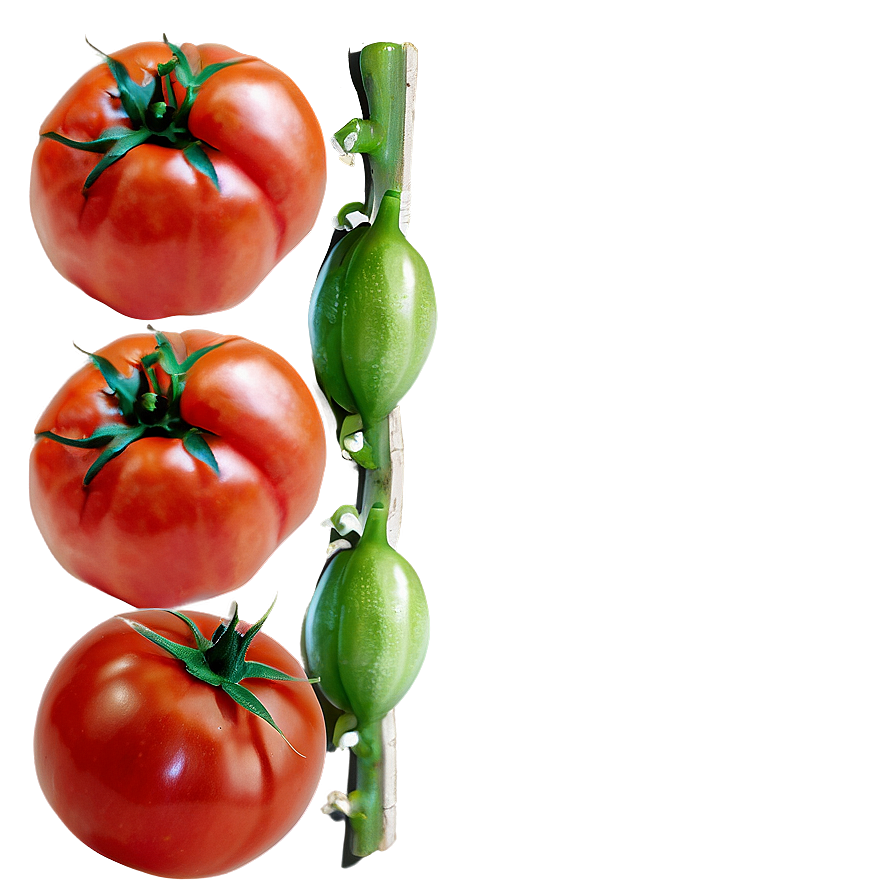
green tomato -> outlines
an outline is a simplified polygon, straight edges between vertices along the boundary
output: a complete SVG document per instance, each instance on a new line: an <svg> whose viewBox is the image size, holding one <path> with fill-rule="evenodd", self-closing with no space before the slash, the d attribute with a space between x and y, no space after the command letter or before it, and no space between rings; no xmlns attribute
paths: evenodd
<svg viewBox="0 0 896 896"><path fill-rule="evenodd" d="M319 688L328 701L345 712L354 714L361 724L377 721L395 707L412 685L423 663L429 639L429 616L424 592L418 576L409 563L388 544L386 533L387 511L376 504L369 513L363 534L356 547L339 552L325 569L308 609L303 626L302 647L308 674L320 678Z"/></svg>
<svg viewBox="0 0 896 896"><path fill-rule="evenodd" d="M400 193L387 190L372 224L351 231L334 245L321 270L312 295L309 323L314 364L318 381L330 401L349 414L360 414L365 429L388 416L414 383L427 358L433 342L436 323L436 303L431 277L424 261L399 228Z"/></svg>

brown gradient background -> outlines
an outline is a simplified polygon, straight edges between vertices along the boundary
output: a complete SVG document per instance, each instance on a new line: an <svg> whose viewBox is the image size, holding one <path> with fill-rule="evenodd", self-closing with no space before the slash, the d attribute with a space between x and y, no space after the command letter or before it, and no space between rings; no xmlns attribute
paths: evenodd
<svg viewBox="0 0 896 896"><path fill-rule="evenodd" d="M529 9L506 3L343 3L311 7L263 0L250 4L106 10L67 3L21 4L7 15L4 171L4 553L6 621L21 633L6 637L5 812L0 850L11 880L24 870L34 890L87 879L96 893L321 893L344 885L368 894L469 893L733 896L894 892L896 612L894 569L896 330L893 8L884 2L555 3ZM83 38L109 52L164 32L174 41L219 41L285 69L308 97L328 136L358 113L346 52L376 40L413 41L420 53L409 238L430 265L439 304L439 328L428 364L402 406L406 456L405 514L399 546L427 587L434 635L422 674L398 709L398 841L391 850L340 872L342 830L317 812L329 791L344 788L347 756L330 756L312 809L273 851L225 879L170 884L121 868L91 853L65 830L42 799L32 768L30 727L50 667L82 633L125 607L61 571L29 518L26 474L33 422L81 359L71 342L89 350L142 327L77 292L45 260L28 216L27 183L38 126L65 88L97 60ZM323 213L309 235L240 307L198 319L154 321L172 331L198 325L264 342L313 380L306 326L308 296L330 238L330 215L363 195L363 168L343 166L332 149ZM324 489L314 514L237 595L244 618L256 619L279 594L267 631L295 652L328 535L317 523L355 496L355 478L331 437ZM207 612L227 613L230 595L201 604Z"/></svg>

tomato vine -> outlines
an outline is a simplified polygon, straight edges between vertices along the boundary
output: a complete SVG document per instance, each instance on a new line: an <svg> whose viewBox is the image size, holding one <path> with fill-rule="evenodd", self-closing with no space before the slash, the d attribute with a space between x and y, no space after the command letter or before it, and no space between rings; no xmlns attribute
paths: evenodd
<svg viewBox="0 0 896 896"><path fill-rule="evenodd" d="M367 46L349 62L365 118L352 120L334 138L345 153L361 153L365 161L365 202L346 205L337 216L338 228L312 293L309 322L316 376L335 414L340 448L359 468L358 508L343 507L334 518L334 537L344 548L331 557L318 583L303 626L303 652L307 669L321 679L317 688L334 746L345 733L355 731L347 794L335 794L329 808L334 817L348 818L344 865L390 846L395 832L393 709L412 685L423 662L429 638L429 615L423 588L413 567L395 550L401 511L402 448L398 403L414 383L432 347L436 320L435 297L428 267L406 238L410 143L416 75L416 49L410 44L379 43ZM354 214L364 219L352 226Z"/></svg>

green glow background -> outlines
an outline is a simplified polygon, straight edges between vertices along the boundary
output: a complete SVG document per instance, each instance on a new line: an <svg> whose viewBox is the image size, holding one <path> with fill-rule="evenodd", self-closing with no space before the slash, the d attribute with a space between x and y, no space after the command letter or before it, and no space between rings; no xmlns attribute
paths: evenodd
<svg viewBox="0 0 896 896"><path fill-rule="evenodd" d="M20 4L6 13L4 195L5 600L6 706L2 755L6 779L0 855L15 892L88 883L94 893L324 894L349 886L365 894L469 893L732 896L895 892L896 782L894 540L896 533L896 366L894 8L884 2L612 3L295 3L259 2L117 8L71 3ZM70 84L97 61L83 37L109 52L164 32L175 42L222 42L287 72L308 96L327 136L359 113L346 55L369 41L411 41L420 51L409 238L429 263L439 303L439 327L430 361L401 407L406 451L404 520L399 546L427 587L433 634L428 659L398 711L398 840L392 849L341 871L342 830L316 811L330 791L345 787L346 753L329 757L317 799L290 835L260 859L224 878L180 883L151 878L97 857L68 833L45 803L33 775L30 728L50 668L82 633L126 607L58 569L32 522L26 495L32 424L80 359L71 342L92 350L142 326L87 298L53 271L35 236L27 206L30 161L41 120ZM306 326L308 295L330 239L330 216L363 193L363 168L344 166L333 149L323 210L315 228L242 305L216 315L154 322L171 330L202 326L266 343L313 382ZM235 596L250 620L280 596L266 631L297 653L301 621L324 557L328 531L315 523L354 497L355 475L332 443L319 509L242 590L196 606L224 614ZM43 668L24 665L34 644Z"/></svg>

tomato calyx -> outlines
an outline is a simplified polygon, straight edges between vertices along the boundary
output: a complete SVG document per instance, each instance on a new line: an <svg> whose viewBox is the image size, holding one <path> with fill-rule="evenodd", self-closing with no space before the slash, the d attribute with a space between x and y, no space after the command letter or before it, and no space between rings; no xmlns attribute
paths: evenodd
<svg viewBox="0 0 896 896"><path fill-rule="evenodd" d="M127 375L120 373L114 365L100 355L85 352L100 372L117 403L123 422L99 426L91 435L83 438L68 438L49 431L38 432L36 438L46 438L68 446L89 449L104 448L85 473L82 485L87 487L104 466L134 442L147 437L179 438L189 454L212 469L217 476L219 469L216 459L205 437L211 433L191 425L180 417L180 402L187 375L194 363L207 353L224 344L220 343L199 349L182 361L178 361L173 346L164 334L151 328L158 348L140 359L139 366L133 367ZM160 371L168 376L167 390L162 391Z"/></svg>
<svg viewBox="0 0 896 896"><path fill-rule="evenodd" d="M100 51L115 80L119 99L132 127L115 126L107 129L95 140L75 141L51 130L40 137L53 140L71 148L102 154L102 158L89 174L82 188L85 193L105 170L137 146L150 143L182 151L191 166L211 180L216 189L220 189L216 171L206 151L207 144L192 135L188 127L188 118L200 88L213 75L221 69L246 61L247 57L240 57L203 67L195 71L180 47L172 43L163 34L163 39L173 53L172 60L158 65L156 74L149 83L138 84L132 79L124 65ZM185 92L184 100L179 103L172 84L172 71Z"/></svg>
<svg viewBox="0 0 896 896"><path fill-rule="evenodd" d="M293 751L305 758L289 741L259 699L239 682L248 678L282 681L316 683L320 679L301 679L263 663L246 660L246 653L252 641L261 629L274 606L275 600L262 617L243 634L238 629L239 622L236 602L232 605L230 620L221 623L210 640L204 637L193 620L186 615L173 610L168 611L182 620L189 626L196 643L195 648L166 638L133 619L119 617L138 633L183 663L188 673L212 686L219 687L241 707L254 714L274 728Z"/></svg>

